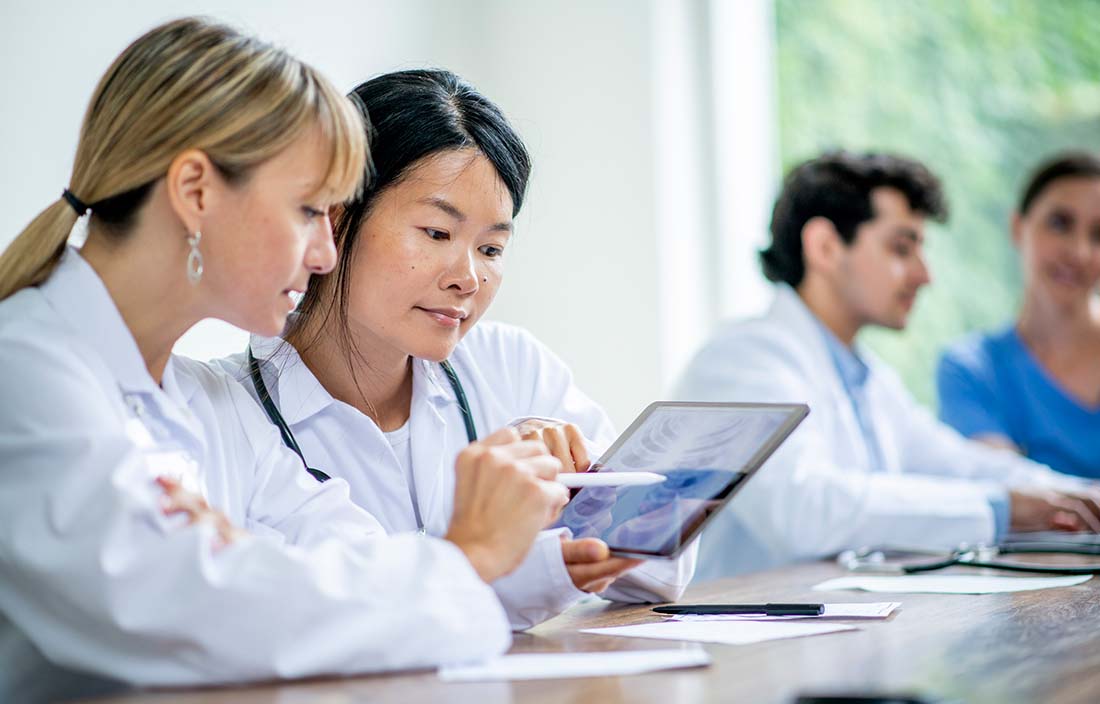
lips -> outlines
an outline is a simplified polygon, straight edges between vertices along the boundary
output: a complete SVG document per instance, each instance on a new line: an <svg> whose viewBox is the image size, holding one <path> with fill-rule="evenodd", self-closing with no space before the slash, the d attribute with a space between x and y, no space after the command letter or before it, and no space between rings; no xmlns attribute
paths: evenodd
<svg viewBox="0 0 1100 704"><path fill-rule="evenodd" d="M1078 269L1074 267L1064 266L1053 266L1048 269L1048 276L1055 282L1064 286L1079 288L1085 286L1085 278Z"/></svg>
<svg viewBox="0 0 1100 704"><path fill-rule="evenodd" d="M431 308L418 306L415 308L426 314L439 325L450 328L457 328L469 316L466 311L456 308L445 307L437 308Z"/></svg>

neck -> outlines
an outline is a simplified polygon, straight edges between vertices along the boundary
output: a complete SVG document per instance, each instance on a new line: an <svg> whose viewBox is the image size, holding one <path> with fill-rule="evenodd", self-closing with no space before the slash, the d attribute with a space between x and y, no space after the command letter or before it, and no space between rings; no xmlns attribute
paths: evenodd
<svg viewBox="0 0 1100 704"><path fill-rule="evenodd" d="M863 324L849 311L826 283L818 277L808 274L796 290L802 301L818 320L844 344L850 347Z"/></svg>
<svg viewBox="0 0 1100 704"><path fill-rule="evenodd" d="M306 365L326 390L335 398L354 407L371 418L385 432L395 430L405 424L410 415L412 395L412 358L367 331L349 326L350 351L344 346L345 340L334 324L312 331L308 325L291 340Z"/></svg>
<svg viewBox="0 0 1100 704"><path fill-rule="evenodd" d="M110 238L92 229L80 253L101 279L135 341L151 377L160 385L173 347L182 334L203 316L196 313L195 294L185 276L186 246L168 238L138 231L129 233L123 243L113 243ZM165 251L175 248L181 251Z"/></svg>
<svg viewBox="0 0 1100 704"><path fill-rule="evenodd" d="M1095 343L1100 333L1100 301L1093 295L1081 304L1068 307L1057 305L1029 291L1023 302L1017 324L1017 333L1033 349L1045 351L1058 350L1068 351L1090 349L1090 355Z"/></svg>

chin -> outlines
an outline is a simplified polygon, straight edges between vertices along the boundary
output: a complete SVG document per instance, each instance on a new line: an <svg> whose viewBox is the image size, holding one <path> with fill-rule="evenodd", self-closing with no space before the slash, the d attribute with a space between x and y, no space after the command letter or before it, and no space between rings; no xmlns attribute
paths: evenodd
<svg viewBox="0 0 1100 704"><path fill-rule="evenodd" d="M245 318L239 322L230 320L229 323L243 329L248 332L265 337L275 337L281 335L284 330L286 324L287 316L276 314L265 316L253 316Z"/></svg>

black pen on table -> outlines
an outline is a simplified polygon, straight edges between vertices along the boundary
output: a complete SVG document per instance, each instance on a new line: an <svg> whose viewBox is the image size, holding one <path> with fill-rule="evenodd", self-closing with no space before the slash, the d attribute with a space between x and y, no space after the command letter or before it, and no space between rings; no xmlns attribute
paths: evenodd
<svg viewBox="0 0 1100 704"><path fill-rule="evenodd" d="M769 603L767 604L691 604L670 605L654 607L653 611L663 614L678 615L755 614L770 616L821 616L824 612L824 604L818 603Z"/></svg>

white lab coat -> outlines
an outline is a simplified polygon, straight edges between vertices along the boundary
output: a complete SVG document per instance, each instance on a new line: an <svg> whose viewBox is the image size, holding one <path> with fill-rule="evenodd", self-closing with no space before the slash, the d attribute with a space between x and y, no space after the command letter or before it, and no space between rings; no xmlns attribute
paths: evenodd
<svg viewBox="0 0 1100 704"><path fill-rule="evenodd" d="M700 559L699 576L712 577L754 570L801 559L820 558L846 549L871 545L923 546L937 549L993 540L995 529L990 496L1008 485L1042 484L1075 487L1080 483L1016 455L968 441L917 404L892 370L864 349L859 352L871 368L866 387L867 402L886 466L873 468L850 400L830 356L817 321L792 288L780 285L770 310L761 318L725 324L694 357L674 392L680 399L725 401L806 402L811 414L705 532Z"/></svg>
<svg viewBox="0 0 1100 704"><path fill-rule="evenodd" d="M265 383L311 466L348 482L353 500L373 515L393 534L419 530L407 478L386 437L368 416L330 396L291 346L276 338L252 337L253 353L260 361ZM575 423L589 441L593 459L616 438L605 412L574 385L569 367L527 332L513 326L483 320L468 332L449 358L468 399L481 438L521 417L540 416ZM414 358L410 425L413 481L423 527L428 535L445 535L453 510L455 458L468 442L457 397L439 365ZM516 630L528 628L560 612L585 595L574 587L561 557L560 530L544 531L519 569L493 584ZM619 578L602 596L614 600L634 602L675 601L693 576L698 546L691 546L677 561L649 561ZM218 362L256 398L256 391L249 377L244 352Z"/></svg>
<svg viewBox="0 0 1100 704"><path fill-rule="evenodd" d="M25 289L0 304L0 618L0 701L35 701L98 691L107 679L142 685L188 685L412 668L494 656L510 646L510 628L498 600L456 547L440 538L385 535L379 523L349 500L347 484L337 480L321 486L305 473L253 400L227 375L190 360L172 358L158 388L101 280L75 250L68 250L54 274L40 287ZM154 476L170 474L202 492L212 505L255 535L215 551L211 529L162 515Z"/></svg>

